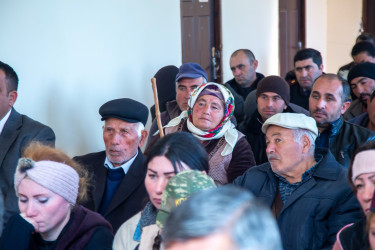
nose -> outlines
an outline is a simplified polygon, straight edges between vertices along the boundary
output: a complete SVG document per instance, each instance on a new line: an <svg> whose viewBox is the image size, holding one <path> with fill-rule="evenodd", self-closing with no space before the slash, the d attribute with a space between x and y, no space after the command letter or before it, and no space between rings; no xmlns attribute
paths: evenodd
<svg viewBox="0 0 375 250"><path fill-rule="evenodd" d="M269 142L266 148L266 152L268 156L270 153L274 153L275 151L275 149L273 143Z"/></svg>
<svg viewBox="0 0 375 250"><path fill-rule="evenodd" d="M301 72L301 74L303 77L307 76L307 72L308 73L306 69L303 68Z"/></svg>
<svg viewBox="0 0 375 250"><path fill-rule="evenodd" d="M35 217L37 215L37 211L35 207L34 208L34 204L31 203L33 202L28 202L27 205L25 213L27 217Z"/></svg>
<svg viewBox="0 0 375 250"><path fill-rule="evenodd" d="M267 107L271 107L273 103L273 102L272 98L268 98L267 102L266 103Z"/></svg>
<svg viewBox="0 0 375 250"><path fill-rule="evenodd" d="M326 102L325 102L323 98L320 98L317 102L317 107L321 108L319 109L324 109L325 107Z"/></svg>
<svg viewBox="0 0 375 250"><path fill-rule="evenodd" d="M116 145L120 144L120 137L119 133L115 132L112 137L111 140L112 145Z"/></svg>
<svg viewBox="0 0 375 250"><path fill-rule="evenodd" d="M365 201L367 202L371 202L374 192L374 188L375 189L373 185L367 185L365 187L365 191L364 196L363 196Z"/></svg>
<svg viewBox="0 0 375 250"><path fill-rule="evenodd" d="M161 195L165 187L167 180L162 179L164 178L159 178L159 179L156 184L155 189L156 193L160 195Z"/></svg>
<svg viewBox="0 0 375 250"><path fill-rule="evenodd" d="M357 84L357 92L358 90L359 94L363 94L365 89L363 85L359 84Z"/></svg>
<svg viewBox="0 0 375 250"><path fill-rule="evenodd" d="M234 76L238 76L241 75L241 70L237 68L235 68L235 70L233 72Z"/></svg>

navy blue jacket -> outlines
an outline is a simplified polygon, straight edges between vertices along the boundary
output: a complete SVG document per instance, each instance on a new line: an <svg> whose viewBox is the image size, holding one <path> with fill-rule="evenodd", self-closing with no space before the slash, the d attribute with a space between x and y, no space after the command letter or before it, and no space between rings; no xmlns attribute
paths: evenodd
<svg viewBox="0 0 375 250"><path fill-rule="evenodd" d="M289 250L314 249L331 249L335 241L337 232L345 225L358 221L361 217L361 209L354 195L347 182L346 171L335 159L329 151L325 150L318 150L323 157L316 167L312 177L296 189L286 201L277 219L284 248ZM268 206L271 207L278 189L278 181L271 169L270 163L264 163L262 165L250 168L241 176L236 179L233 184L249 189L252 193Z"/></svg>

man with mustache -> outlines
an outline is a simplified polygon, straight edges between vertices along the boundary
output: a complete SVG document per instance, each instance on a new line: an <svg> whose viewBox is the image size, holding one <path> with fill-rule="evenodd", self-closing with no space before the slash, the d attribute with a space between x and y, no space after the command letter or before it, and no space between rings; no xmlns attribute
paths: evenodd
<svg viewBox="0 0 375 250"><path fill-rule="evenodd" d="M250 118L240 125L239 130L244 133L253 151L256 163L258 165L268 161L266 151L265 137L261 130L262 125L267 119L276 114L284 112L297 113L303 113L308 114L308 111L296 105L290 106L290 91L288 83L281 77L273 75L263 78L259 83L256 90L256 103L250 106L255 106L256 109L253 113Z"/></svg>
<svg viewBox="0 0 375 250"><path fill-rule="evenodd" d="M316 78L323 74L323 70L322 57L319 51L311 48L307 48L298 51L294 58L294 71L296 78L296 82L294 79L290 84L290 102L309 110L309 97L311 92L312 86Z"/></svg>
<svg viewBox="0 0 375 250"><path fill-rule="evenodd" d="M362 127L355 125L344 120L342 116L349 106L351 104L348 102L350 91L350 87L346 80L343 79L335 74L325 74L317 78L313 86L309 101L310 110L310 114L316 121L319 132L319 136L316 141L316 146L329 149L335 157L337 161L345 167L347 167L350 161L351 156L356 148L368 140L373 140L375 136L375 133Z"/></svg>
<svg viewBox="0 0 375 250"><path fill-rule="evenodd" d="M243 187L249 190L265 204L270 207L277 220L284 249L292 250L309 249L331 249L335 241L337 232L342 225L356 221L361 215L358 203L346 179L346 171L335 159L329 150L315 148L315 141L318 135L318 129L314 119L303 114L291 113L278 113L266 120L262 127L263 134L265 133L267 146L266 150L269 162L249 169L241 176L236 179L233 184Z"/></svg>
<svg viewBox="0 0 375 250"><path fill-rule="evenodd" d="M369 62L366 62L355 65L350 71L348 75L348 81L352 90L353 94L358 98L353 101L348 109L344 114L344 119L347 120L353 119L354 117L358 116L367 111L367 101L375 88L375 63Z"/></svg>
<svg viewBox="0 0 375 250"><path fill-rule="evenodd" d="M144 205L144 200L147 196L144 182L146 171L144 166L145 162L145 157L140 149L143 145L147 137L148 132L144 129L148 118L148 108L143 104L128 98L122 98L109 101L100 107L99 112L104 122L103 131L103 138L105 146L105 151L98 152L76 157L74 159L88 169L92 176L92 181L87 200L82 205L92 210L101 214L104 218L110 222L115 233L123 223L142 209Z"/></svg>

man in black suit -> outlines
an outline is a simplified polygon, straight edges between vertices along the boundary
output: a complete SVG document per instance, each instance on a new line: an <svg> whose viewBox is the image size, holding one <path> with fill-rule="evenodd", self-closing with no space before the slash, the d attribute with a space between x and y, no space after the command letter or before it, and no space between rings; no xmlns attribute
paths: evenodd
<svg viewBox="0 0 375 250"><path fill-rule="evenodd" d="M93 183L92 188L89 192L89 198L83 205L88 208L101 214L111 223L115 233L122 223L141 210L147 194L144 184L144 180L146 171L144 163L146 159L140 149L144 143L148 133L144 128L148 117L148 108L144 105L138 102L128 98L123 98L110 101L102 105L99 112L105 122L103 129L103 138L105 145L105 151L98 152L76 157L74 159L86 167L93 176Z"/></svg>
<svg viewBox="0 0 375 250"><path fill-rule="evenodd" d="M0 62L0 187L4 197L4 212L3 219L5 224L11 215L19 213L18 204L18 199L16 196L14 186L14 175L18 160L22 154L22 150L32 141L37 141L54 146L55 140L55 135L52 129L28 117L17 112L13 107L13 106L17 99L18 77L15 71L7 64Z"/></svg>

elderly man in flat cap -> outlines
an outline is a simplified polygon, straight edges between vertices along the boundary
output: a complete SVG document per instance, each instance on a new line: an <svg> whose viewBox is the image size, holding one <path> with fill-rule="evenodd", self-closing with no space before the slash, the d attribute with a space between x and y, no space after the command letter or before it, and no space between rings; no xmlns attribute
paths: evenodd
<svg viewBox="0 0 375 250"><path fill-rule="evenodd" d="M264 78L260 81L255 92L256 98L256 102L253 107L257 108L253 114L245 122L240 124L239 130L246 135L247 140L251 146L257 164L259 165L268 161L266 151L265 137L261 130L263 123L269 118L278 113L286 112L293 113L301 113L308 114L308 111L303 108L296 105L290 106L290 92L289 85L283 78L273 75Z"/></svg>
<svg viewBox="0 0 375 250"><path fill-rule="evenodd" d="M100 107L99 112L105 122L103 128L103 138L105 145L105 151L98 152L76 157L74 159L86 167L93 176L93 183L92 188L89 192L89 200L82 205L103 215L112 225L114 232L127 220L142 209L143 202L147 194L144 184L144 180L146 171L144 166L145 158L140 149L144 143L148 133L144 128L148 117L148 108L144 105L131 99L125 98L108 101Z"/></svg>
<svg viewBox="0 0 375 250"><path fill-rule="evenodd" d="M342 226L357 221L361 215L358 203L347 182L345 169L339 164L327 149L315 149L315 140L318 134L318 129L314 119L303 114L285 113L279 113L266 120L262 127L262 131L266 134L267 154L269 162L249 169L234 181L234 184L248 189L257 197L270 207L278 223L284 248L289 250L314 249L330 249L334 243L336 234Z"/></svg>
<svg viewBox="0 0 375 250"><path fill-rule="evenodd" d="M366 62L355 65L350 71L348 75L348 81L350 85L353 94L358 98L352 102L351 102L350 106L346 111L343 116L345 120L349 120L354 118L354 117L358 116L367 111L367 101L375 88L375 63L369 62Z"/></svg>

